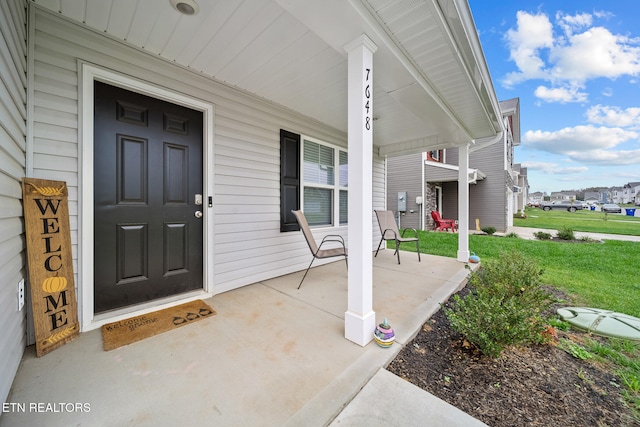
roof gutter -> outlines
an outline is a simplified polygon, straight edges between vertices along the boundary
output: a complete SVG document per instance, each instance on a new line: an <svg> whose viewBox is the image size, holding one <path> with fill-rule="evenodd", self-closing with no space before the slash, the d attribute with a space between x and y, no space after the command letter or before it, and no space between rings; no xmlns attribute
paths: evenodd
<svg viewBox="0 0 640 427"><path fill-rule="evenodd" d="M469 153L470 154L484 148L489 146L502 140L503 139L504 131L499 131L497 135L495 137L488 141L480 143L475 143L469 146Z"/></svg>
<svg viewBox="0 0 640 427"><path fill-rule="evenodd" d="M473 82L476 89L476 94L484 108L486 116L493 124L496 132L503 130L502 116L500 108L481 44L479 40L474 20L467 0L432 0L434 7L449 38L454 44L455 53L467 74L469 81ZM464 33L466 40L458 40L442 6L454 6L456 14L462 24L461 28ZM464 41L470 48L474 64L469 64L457 45ZM466 30L470 28L474 29L472 35Z"/></svg>

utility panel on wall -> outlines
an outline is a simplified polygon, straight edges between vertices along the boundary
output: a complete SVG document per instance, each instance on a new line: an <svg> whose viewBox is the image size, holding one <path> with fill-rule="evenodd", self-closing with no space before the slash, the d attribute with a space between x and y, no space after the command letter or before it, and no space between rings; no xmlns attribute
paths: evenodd
<svg viewBox="0 0 640 427"><path fill-rule="evenodd" d="M406 205L407 199L407 192L398 192L398 212L406 212L407 208L407 203Z"/></svg>

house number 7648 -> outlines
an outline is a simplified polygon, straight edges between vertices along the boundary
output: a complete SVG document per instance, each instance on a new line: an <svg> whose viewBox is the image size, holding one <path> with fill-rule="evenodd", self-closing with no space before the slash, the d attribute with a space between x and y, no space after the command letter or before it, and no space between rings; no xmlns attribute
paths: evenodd
<svg viewBox="0 0 640 427"><path fill-rule="evenodd" d="M366 113L365 120L365 126L366 130L371 130L371 118L370 113L371 109L370 102L371 94L371 90L369 82L371 69L366 67L365 72L365 83L367 83L364 91L365 99L364 98L365 103L364 105Z"/></svg>

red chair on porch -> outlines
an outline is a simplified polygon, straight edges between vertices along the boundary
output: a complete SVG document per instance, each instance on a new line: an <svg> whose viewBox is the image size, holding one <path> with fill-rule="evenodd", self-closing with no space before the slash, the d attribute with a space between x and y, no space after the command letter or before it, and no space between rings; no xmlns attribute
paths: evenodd
<svg viewBox="0 0 640 427"><path fill-rule="evenodd" d="M452 232L456 232L456 227L455 220L451 219L443 219L438 211L431 211L431 216L435 224L435 230L438 231L450 230Z"/></svg>

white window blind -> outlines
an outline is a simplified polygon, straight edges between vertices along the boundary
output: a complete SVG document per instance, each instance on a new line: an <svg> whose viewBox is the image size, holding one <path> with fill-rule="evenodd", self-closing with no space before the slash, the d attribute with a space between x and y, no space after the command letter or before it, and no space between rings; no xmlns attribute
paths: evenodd
<svg viewBox="0 0 640 427"><path fill-rule="evenodd" d="M347 204L348 194L347 190L348 182L348 157L347 152L331 146L304 138L303 143L303 163L302 167L303 173L303 210L308 221L311 226L329 226L347 223L348 213Z"/></svg>

